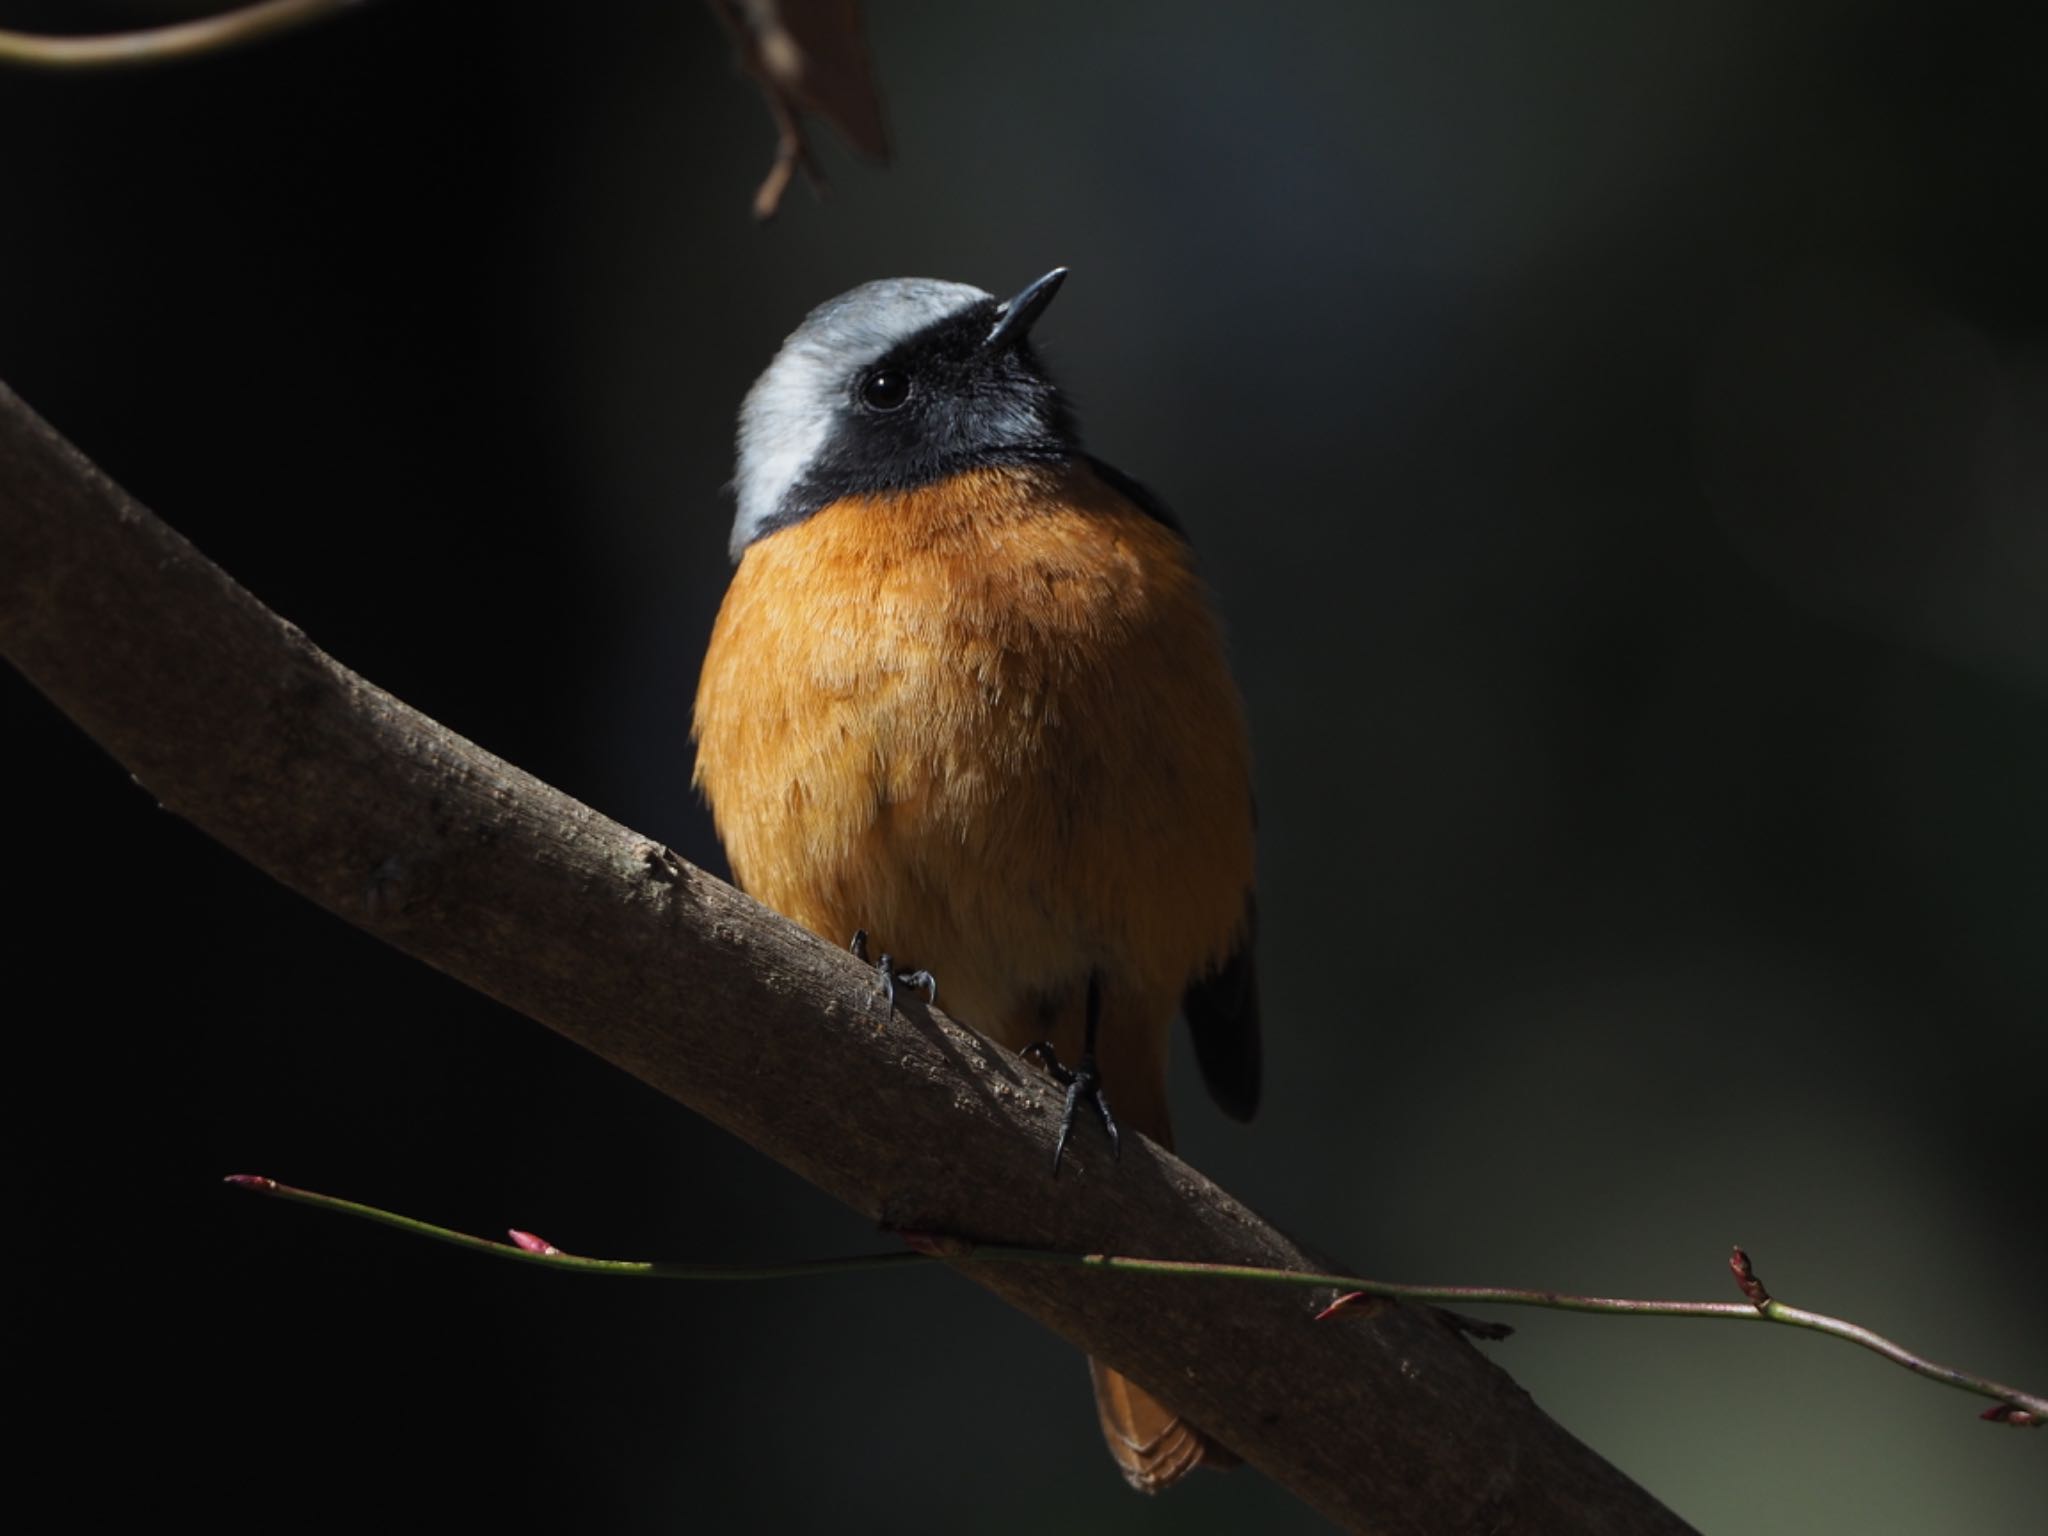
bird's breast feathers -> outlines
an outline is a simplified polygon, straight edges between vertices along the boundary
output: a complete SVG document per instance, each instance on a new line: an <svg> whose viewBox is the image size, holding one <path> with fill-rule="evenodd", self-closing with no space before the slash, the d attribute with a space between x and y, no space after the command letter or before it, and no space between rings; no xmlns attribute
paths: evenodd
<svg viewBox="0 0 2048 1536"><path fill-rule="evenodd" d="M1252 876L1249 764L1241 711L1208 602L1181 538L1079 464L978 470L912 491L845 499L748 547L716 623L696 703L697 783L707 795L737 878L754 895L830 938L864 926L941 975L952 997L978 991L992 998L1103 967L1167 998L1227 952L1241 925Z"/></svg>

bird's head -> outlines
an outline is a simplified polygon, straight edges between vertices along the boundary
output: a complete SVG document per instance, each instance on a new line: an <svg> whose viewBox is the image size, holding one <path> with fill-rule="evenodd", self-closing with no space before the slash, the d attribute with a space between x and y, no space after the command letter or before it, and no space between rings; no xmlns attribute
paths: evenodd
<svg viewBox="0 0 2048 1536"><path fill-rule="evenodd" d="M980 465L1062 460L1077 451L1071 414L1030 347L1029 332L1065 279L1066 268L1055 268L1006 302L970 285L914 277L867 282L821 305L789 336L742 404L738 436L737 511L730 549L736 562L750 543L845 496L912 489Z"/></svg>

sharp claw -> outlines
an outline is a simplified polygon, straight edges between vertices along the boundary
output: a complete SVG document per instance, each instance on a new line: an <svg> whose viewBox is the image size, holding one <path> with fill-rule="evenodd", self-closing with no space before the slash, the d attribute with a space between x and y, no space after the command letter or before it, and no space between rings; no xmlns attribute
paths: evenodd
<svg viewBox="0 0 2048 1536"><path fill-rule="evenodd" d="M1052 1163L1052 1177L1058 1177L1065 1149L1073 1126L1079 1097L1084 1089L1078 1074L1068 1073L1069 1086L1053 1150Z"/></svg>
<svg viewBox="0 0 2048 1536"><path fill-rule="evenodd" d="M1075 1074L1064 1116L1065 1121L1070 1125L1078 1106L1077 1100L1085 1098L1101 1122L1112 1148L1113 1160L1120 1162L1120 1133L1109 1107L1099 1071L1092 1057L1084 1057Z"/></svg>
<svg viewBox="0 0 2048 1536"><path fill-rule="evenodd" d="M850 953L863 963L871 963L877 972L882 991L892 1011L896 1001L896 988L899 984L924 990L928 1005L936 1005L937 981L935 974L925 969L901 972L896 971L892 956L884 952L877 961L869 962L869 933L864 928L855 930L848 946Z"/></svg>
<svg viewBox="0 0 2048 1536"><path fill-rule="evenodd" d="M1052 1173L1057 1178L1082 1100L1088 1102L1101 1122L1112 1150L1113 1160L1120 1162L1121 1135L1105 1095L1099 1070L1092 1055L1083 1057L1076 1068L1070 1069L1061 1063L1049 1042L1037 1042L1025 1048L1021 1055L1042 1067L1067 1090L1053 1150Z"/></svg>

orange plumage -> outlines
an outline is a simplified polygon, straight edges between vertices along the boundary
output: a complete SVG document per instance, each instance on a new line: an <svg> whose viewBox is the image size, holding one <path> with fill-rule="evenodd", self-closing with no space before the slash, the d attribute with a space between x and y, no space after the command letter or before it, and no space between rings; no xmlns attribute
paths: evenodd
<svg viewBox="0 0 2048 1536"><path fill-rule="evenodd" d="M1163 1097L1164 1039L1190 978L1219 966L1241 939L1254 863L1248 754L1239 706L1205 596L1181 538L1110 490L1084 465L981 469L918 490L845 500L748 548L717 619L696 704L697 774L739 883L767 904L839 943L863 927L880 948L937 974L947 1008L1014 1049L1046 1037L1047 1007L1073 1016L1091 970L1104 977L1103 1068L1119 1111L1158 1140L1170 1134Z"/></svg>

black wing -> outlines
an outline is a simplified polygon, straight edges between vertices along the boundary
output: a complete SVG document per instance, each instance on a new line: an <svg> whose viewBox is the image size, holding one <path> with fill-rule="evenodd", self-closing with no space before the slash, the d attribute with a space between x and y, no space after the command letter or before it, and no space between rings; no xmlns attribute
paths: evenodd
<svg viewBox="0 0 2048 1536"><path fill-rule="evenodd" d="M1149 517L1185 539L1186 533L1177 517L1163 499L1148 486L1093 455L1086 455L1087 462L1102 481Z"/></svg>
<svg viewBox="0 0 2048 1536"><path fill-rule="evenodd" d="M1182 1006L1205 1084L1218 1105L1232 1118L1246 1122L1255 1115L1261 1095L1261 1035L1255 964L1256 901L1249 893L1239 944L1219 968L1195 979L1185 991Z"/></svg>

